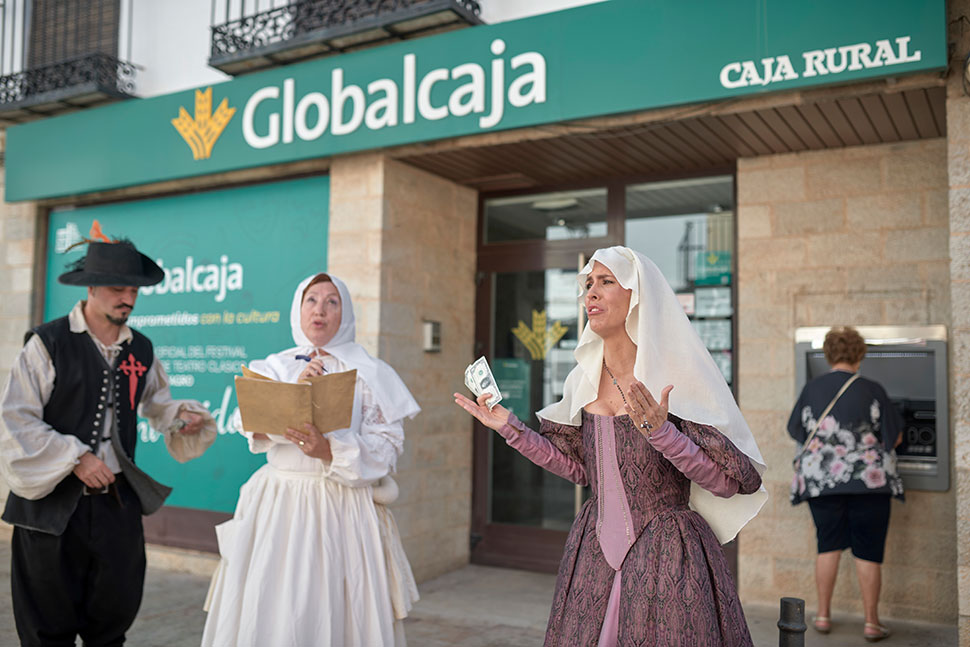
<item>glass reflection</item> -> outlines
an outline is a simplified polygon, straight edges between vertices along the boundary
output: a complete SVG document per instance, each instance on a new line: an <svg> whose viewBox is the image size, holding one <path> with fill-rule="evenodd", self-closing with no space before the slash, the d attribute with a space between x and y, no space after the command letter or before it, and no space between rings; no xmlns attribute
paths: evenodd
<svg viewBox="0 0 970 647"><path fill-rule="evenodd" d="M574 365L573 350L576 346L579 309L576 268L525 272L495 274L492 370L503 394L503 404L534 429L538 429L538 421L534 412L560 399L565 378ZM575 485L536 466L511 449L499 435L492 433L490 471L490 521L564 530L568 529L574 516Z"/></svg>
<svg viewBox="0 0 970 647"><path fill-rule="evenodd" d="M605 188L590 189L498 198L487 200L484 206L485 243L528 240L556 240L601 238L607 235L606 211L607 205L607 192Z"/></svg>

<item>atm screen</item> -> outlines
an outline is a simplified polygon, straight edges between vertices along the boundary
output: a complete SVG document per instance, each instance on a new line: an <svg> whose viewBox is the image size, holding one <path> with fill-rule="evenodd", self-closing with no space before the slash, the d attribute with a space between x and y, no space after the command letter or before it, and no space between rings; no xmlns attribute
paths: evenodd
<svg viewBox="0 0 970 647"><path fill-rule="evenodd" d="M860 372L862 376L877 382L883 386L891 399L932 400L936 399L934 350L907 350L893 351L870 347L860 367ZM809 381L831 370L821 350L808 352L807 368Z"/></svg>

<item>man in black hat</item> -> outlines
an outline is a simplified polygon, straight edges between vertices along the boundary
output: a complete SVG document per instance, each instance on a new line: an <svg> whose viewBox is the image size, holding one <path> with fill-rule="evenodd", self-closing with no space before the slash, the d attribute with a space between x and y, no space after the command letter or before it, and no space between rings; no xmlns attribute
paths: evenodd
<svg viewBox="0 0 970 647"><path fill-rule="evenodd" d="M139 412L163 435L170 454L182 462L201 455L216 437L216 424L209 412L197 401L173 401L164 368L154 357L151 341L125 324L138 296L138 288L162 281L162 269L128 242L90 242L86 256L59 278L60 283L87 287L87 299L78 302L69 314L31 330L14 366L2 400L0 439L0 473L11 489L2 518L13 525L11 584L15 622L22 645L74 645L78 634L86 645L121 645L140 605L145 571L144 539L141 516L158 510L170 490L135 466L136 423Z"/></svg>

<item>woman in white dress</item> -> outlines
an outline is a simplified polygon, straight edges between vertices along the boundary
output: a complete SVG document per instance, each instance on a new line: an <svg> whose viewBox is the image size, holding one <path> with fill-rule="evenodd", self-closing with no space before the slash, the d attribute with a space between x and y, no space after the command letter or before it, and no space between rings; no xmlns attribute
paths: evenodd
<svg viewBox="0 0 970 647"><path fill-rule="evenodd" d="M284 436L245 433L253 453L267 452L268 462L243 485L233 519L216 527L222 559L210 589L202 646L340 647L405 644L402 621L418 593L392 517L383 504L396 498L397 488L390 478L403 447L403 419L418 414L419 407L395 371L355 343L355 319L349 293L342 280L323 273L306 278L295 291L290 322L296 346L251 364L252 370L279 381L296 382L309 376L357 369L357 378L351 427L322 435L312 424L301 430L288 429Z"/></svg>

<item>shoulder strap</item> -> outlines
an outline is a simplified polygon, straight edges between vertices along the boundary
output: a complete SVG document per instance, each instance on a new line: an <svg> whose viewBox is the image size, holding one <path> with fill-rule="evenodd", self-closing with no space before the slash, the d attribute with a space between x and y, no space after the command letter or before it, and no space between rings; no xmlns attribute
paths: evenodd
<svg viewBox="0 0 970 647"><path fill-rule="evenodd" d="M860 373L856 373L847 380L835 395L823 412L817 419L814 426L797 454L800 455L804 452L807 446L816 434L821 423L828 414L839 399L843 395L850 385L860 377Z"/></svg>

